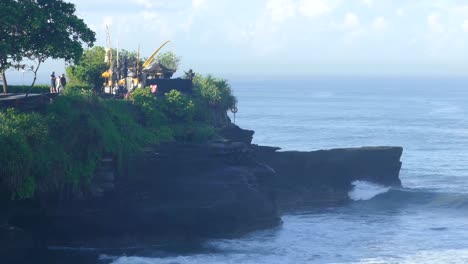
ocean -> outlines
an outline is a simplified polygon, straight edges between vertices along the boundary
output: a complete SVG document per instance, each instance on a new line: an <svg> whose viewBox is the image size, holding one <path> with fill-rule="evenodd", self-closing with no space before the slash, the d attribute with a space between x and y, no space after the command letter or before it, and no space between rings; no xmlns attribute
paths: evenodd
<svg viewBox="0 0 468 264"><path fill-rule="evenodd" d="M403 165L400 175L403 185L401 189L387 188L365 182L355 182L355 189L348 195L355 201L346 206L314 209L283 216L283 225L273 229L255 232L236 239L211 240L200 246L179 248L137 251L123 255L92 251L97 257L96 263L129 264L175 264L198 263L202 264L235 263L269 264L332 263L468 263L468 79L458 78L401 78L365 77L348 78L318 77L300 80L232 80L231 84L239 102L235 122L243 128L255 130L254 144L279 146L284 150L300 150L304 151L335 148L369 146L403 146L404 150L402 159ZM68 252L61 250L58 254L62 256Z"/></svg>

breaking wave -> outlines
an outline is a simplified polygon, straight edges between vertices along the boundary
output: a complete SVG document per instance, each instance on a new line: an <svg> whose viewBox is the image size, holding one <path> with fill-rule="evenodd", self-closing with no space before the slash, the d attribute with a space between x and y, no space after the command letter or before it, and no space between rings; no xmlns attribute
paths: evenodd
<svg viewBox="0 0 468 264"><path fill-rule="evenodd" d="M358 201L369 200L373 198L378 195L388 192L390 189L390 187L387 187L376 184L370 182L362 181L356 181L352 183L353 187L353 188L348 194L348 195L351 200Z"/></svg>
<svg viewBox="0 0 468 264"><path fill-rule="evenodd" d="M363 181L357 181L353 183L353 189L348 194L350 199L357 202L363 206L368 206L380 208L407 206L414 205L423 208L430 208L463 210L468 210L468 193L454 193L442 192L431 190L403 188L399 189L387 187L372 183Z"/></svg>

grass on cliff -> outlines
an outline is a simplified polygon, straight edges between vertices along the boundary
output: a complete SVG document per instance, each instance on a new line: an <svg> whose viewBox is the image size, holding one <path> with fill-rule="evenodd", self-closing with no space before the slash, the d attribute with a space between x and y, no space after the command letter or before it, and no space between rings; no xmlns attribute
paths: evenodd
<svg viewBox="0 0 468 264"><path fill-rule="evenodd" d="M31 93L36 94L49 93L50 91L50 86L48 85L35 85L32 87L29 85L8 85L8 93ZM71 88L68 90L86 90L90 89L88 85L77 84L69 83L68 85L67 83L67 88Z"/></svg>
<svg viewBox="0 0 468 264"><path fill-rule="evenodd" d="M0 192L12 199L27 199L38 193L71 191L76 192L85 192L90 183L97 165L104 156L111 156L115 158L118 165L122 166L129 156L147 145L170 141L191 142L202 142L216 137L216 128L222 126L226 118L226 104L234 104L235 100L226 82L217 90L220 81L211 77L198 77L195 83L194 94L189 96L173 90L162 97L154 97L148 88L135 90L128 100L108 100L93 96L90 91L79 87L68 89L42 112L22 112L11 109L0 112L0 158L2 162L0 173ZM227 95L231 99L224 99ZM202 79L205 84L200 84Z"/></svg>

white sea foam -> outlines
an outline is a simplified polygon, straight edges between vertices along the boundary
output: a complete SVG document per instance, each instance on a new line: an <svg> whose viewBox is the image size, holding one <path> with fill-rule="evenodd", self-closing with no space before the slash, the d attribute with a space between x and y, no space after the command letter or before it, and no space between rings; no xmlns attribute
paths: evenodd
<svg viewBox="0 0 468 264"><path fill-rule="evenodd" d="M388 187L382 186L377 184L364 181L355 181L351 184L353 185L353 189L348 193L349 198L355 201L369 200L380 194L387 192L390 188Z"/></svg>
<svg viewBox="0 0 468 264"><path fill-rule="evenodd" d="M393 258L389 257L373 258L363 259L358 262L345 262L348 264L385 264L390 263L413 264L423 263L430 264L450 263L457 264L464 264L468 263L468 250L464 249L458 250L443 250L421 251L417 253L409 255L405 255Z"/></svg>

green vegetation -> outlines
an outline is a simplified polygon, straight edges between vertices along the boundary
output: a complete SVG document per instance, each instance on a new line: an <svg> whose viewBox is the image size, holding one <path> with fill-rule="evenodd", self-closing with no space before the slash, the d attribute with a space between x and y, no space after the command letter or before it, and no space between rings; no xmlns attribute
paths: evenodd
<svg viewBox="0 0 468 264"><path fill-rule="evenodd" d="M73 65L67 67L66 70L69 81L70 84L87 85L93 87L101 87L104 81L101 74L108 69L108 65L104 62L105 52L104 48L99 46L91 48L85 51L80 61Z"/></svg>
<svg viewBox="0 0 468 264"><path fill-rule="evenodd" d="M4 113L0 113L0 145L3 149L0 152L0 158L2 161L2 169L0 172L2 184L7 190L11 190L11 194L12 198L26 198L32 195L35 190L35 179L40 177L40 168L36 167L37 163L42 162L42 146L47 144L47 139L48 129L44 117L36 113L26 114L18 113L10 109Z"/></svg>
<svg viewBox="0 0 468 264"><path fill-rule="evenodd" d="M127 100L106 100L93 95L92 88L100 88L103 81L101 74L109 68L104 62L105 50L101 46L84 51L82 43L90 47L95 40L95 35L75 13L75 6L62 0L2 0L0 11L0 37L0 72L5 94L7 87L5 71L11 67L29 69L36 75L41 63L50 58L61 58L74 64L66 68L70 80L63 93L39 112L23 112L11 109L0 111L0 159L2 163L0 173L0 196L12 199L27 199L41 193L57 192L69 194L86 192L96 167L104 156L112 156L120 166L134 153L151 144L171 141L186 142L203 142L217 137L217 130L230 122L225 111L237 104L229 85L225 80L212 77L195 76L193 96L173 90L157 98L148 88L136 89ZM121 73L142 63L135 52L121 51L118 66L112 70ZM179 66L180 58L171 52L159 54L157 60L170 76ZM21 86L10 87L12 92L49 92L49 86L34 86L35 78L31 87ZM25 60L35 61L37 65L30 67L21 63ZM194 77L192 72L186 76Z"/></svg>
<svg viewBox="0 0 468 264"><path fill-rule="evenodd" d="M109 69L109 65L104 62L105 54L105 48L98 46L96 46L91 49L86 49L80 61L67 67L66 70L70 83L75 85L84 86L89 86L95 89L101 88L104 82L102 75L103 72ZM117 63L117 50L112 49L114 64L113 62L114 67L113 72L118 73L123 77L128 68L136 68L137 59L137 53L124 50L119 50L119 63ZM141 67L142 62L140 59L139 63Z"/></svg>
<svg viewBox="0 0 468 264"><path fill-rule="evenodd" d="M80 192L86 190L90 183L97 164L105 156L112 156L121 167L129 156L147 145L171 141L186 142L203 142L218 137L216 131L227 120L226 109L236 102L226 81L210 77L197 76L194 94L190 96L173 90L160 97L155 97L149 88L136 89L127 100L102 99L93 95L91 91L79 87L69 88L44 110L39 113L25 113L10 109L0 112L0 139L2 167L0 171L0 189L12 199L23 199L31 197L37 193L55 191Z"/></svg>
<svg viewBox="0 0 468 264"><path fill-rule="evenodd" d="M49 85L36 85L32 88L28 85L9 85L8 87L8 91L11 93L28 93L26 92L30 91L30 93L48 93L50 92L50 88Z"/></svg>
<svg viewBox="0 0 468 264"><path fill-rule="evenodd" d="M137 150L144 145L154 142L152 135L137 123L138 111L137 107L124 101L105 100L82 94L59 96L54 103L50 105L44 113L22 113L10 109L0 114L0 139L2 166L0 173L0 182L8 191L13 199L21 199L31 197L36 191L46 191L67 189L71 186L73 190L78 191L89 183L96 165L103 155L111 155L119 160Z"/></svg>
<svg viewBox="0 0 468 264"><path fill-rule="evenodd" d="M67 67L66 70L70 83L80 85L87 85L96 89L101 88L103 84L104 80L101 74L109 69L109 65L104 62L105 55L105 51L104 47L96 46L91 49L85 50L81 60ZM143 63L143 59L139 58L137 52L132 52L125 50L119 50L118 63L117 62L117 50L112 48L112 52L114 80L116 80L118 76L126 76L128 69L132 69L133 73L138 66L141 70ZM155 58L163 69L163 73L169 73L168 78L177 70L180 64L180 58L173 52L165 52L160 54Z"/></svg>
<svg viewBox="0 0 468 264"><path fill-rule="evenodd" d="M197 74L193 80L194 86L194 90L195 94L203 103L226 111L236 105L237 101L235 97L232 94L231 88L227 81L223 79L212 77L214 76L209 75L205 77Z"/></svg>
<svg viewBox="0 0 468 264"><path fill-rule="evenodd" d="M75 5L61 0L24 0L20 1L10 0L2 0L0 11L0 15L2 22L0 24L0 36L2 36L0 43L0 72L3 82L3 92L7 93L7 80L4 72L16 63L18 64L14 67L23 68L27 66L21 64L22 61L34 61L36 66L32 66L32 71L34 75L33 86L35 82L37 72L41 64L48 58L58 59L60 58L70 62L79 60L83 52L82 43L91 46L95 40L95 33L89 29L82 19L78 18L75 14Z"/></svg>
<svg viewBox="0 0 468 264"><path fill-rule="evenodd" d="M204 77L198 74L197 74L193 80L193 87L194 99L196 106L195 120L208 120L208 122L214 124L219 127L223 127L231 121L226 116L226 111L235 106L237 102L237 100L233 94L230 85L226 80L214 77L210 75Z"/></svg>
<svg viewBox="0 0 468 264"><path fill-rule="evenodd" d="M35 85L32 87L28 85L10 85L9 84L8 89L10 93L27 93L27 92L40 94L41 93L49 93L50 89L49 85ZM84 90L90 90L90 87L87 85L69 83L64 90L64 93L69 94L70 92L72 93L77 92L81 93Z"/></svg>
<svg viewBox="0 0 468 264"><path fill-rule="evenodd" d="M156 59L162 67L166 69L167 70L173 71L176 72L180 64L180 57L179 57L173 52L166 52L158 54L158 55Z"/></svg>

